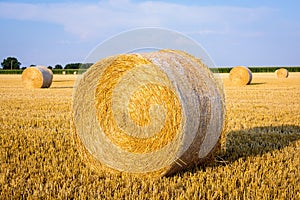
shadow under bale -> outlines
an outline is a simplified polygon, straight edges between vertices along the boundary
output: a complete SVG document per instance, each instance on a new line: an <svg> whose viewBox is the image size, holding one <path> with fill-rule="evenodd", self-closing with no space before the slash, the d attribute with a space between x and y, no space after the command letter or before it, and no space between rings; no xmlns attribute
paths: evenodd
<svg viewBox="0 0 300 200"><path fill-rule="evenodd" d="M226 150L223 155L220 155L223 160L230 162L232 162L240 158L245 157L261 155L268 152L281 149L300 139L300 127L291 125L285 125L281 126L277 126L257 127L249 129L236 131L232 131L227 134L226 141Z"/></svg>
<svg viewBox="0 0 300 200"><path fill-rule="evenodd" d="M198 165L180 173L183 174L187 172L196 173L199 171L205 171L206 167L213 166L220 166L229 164L234 162L241 158L245 158L256 156L261 156L266 153L272 152L276 150L279 150L291 145L298 140L300 140L300 126L288 125L281 126L273 126L255 127L250 129L246 129L234 131L231 131L226 134L226 147L217 155L214 163L210 163L206 164Z"/></svg>

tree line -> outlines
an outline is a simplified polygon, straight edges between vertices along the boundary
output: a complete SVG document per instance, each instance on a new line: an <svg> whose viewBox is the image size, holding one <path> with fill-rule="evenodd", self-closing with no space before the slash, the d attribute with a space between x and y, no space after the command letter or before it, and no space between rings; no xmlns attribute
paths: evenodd
<svg viewBox="0 0 300 200"><path fill-rule="evenodd" d="M2 60L4 61L1 62L1 66L3 70L13 70L26 69L26 67L22 67L21 69L21 62L19 62L17 58L13 57L8 57ZM53 68L52 66L48 66L49 69L87 69L94 63L68 63L70 64L66 64L63 68L63 66L59 64L56 64ZM31 67L34 66L37 66L33 64L29 66Z"/></svg>
<svg viewBox="0 0 300 200"><path fill-rule="evenodd" d="M26 69L26 67L24 67L20 68L21 64L16 57L8 57L2 61L1 64L3 70L15 70ZM63 66L57 63L53 68L52 66L48 66L49 69L61 70L62 69L75 69L73 70L80 69L88 69L94 63L70 63ZM273 72L281 67L279 66L277 67L249 67L249 69L253 72ZM233 67L228 67L226 68L212 68L211 70L216 73L229 73L232 68ZM300 72L300 66L295 66L291 67L283 67L285 68L290 72ZM30 65L30 67L35 66L37 65Z"/></svg>

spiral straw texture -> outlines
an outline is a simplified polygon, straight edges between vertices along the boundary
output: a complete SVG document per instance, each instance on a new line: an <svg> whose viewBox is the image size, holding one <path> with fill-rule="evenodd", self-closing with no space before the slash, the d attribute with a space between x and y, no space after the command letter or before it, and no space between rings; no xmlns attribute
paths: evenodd
<svg viewBox="0 0 300 200"><path fill-rule="evenodd" d="M238 86L242 86L250 84L252 80L252 74L250 70L246 67L242 66L236 66L230 70L229 79L233 85Z"/></svg>
<svg viewBox="0 0 300 200"><path fill-rule="evenodd" d="M184 52L171 50L162 50L162 51L138 54L128 54L112 56L99 61L92 66L81 78L75 87L73 104L74 112L75 137L84 156L93 167L100 170L104 168L129 173L153 175L159 176L171 174L184 168L190 167L196 163L207 161L217 148L222 130L224 117L224 95L209 69L198 60Z"/></svg>
<svg viewBox="0 0 300 200"><path fill-rule="evenodd" d="M280 78L288 78L289 74L288 70L284 68L281 68L275 71L277 77Z"/></svg>
<svg viewBox="0 0 300 200"><path fill-rule="evenodd" d="M52 71L46 67L42 66L37 66L35 67L30 67L25 69L22 74L22 82L25 88L48 88L50 87L52 83L53 75Z"/></svg>

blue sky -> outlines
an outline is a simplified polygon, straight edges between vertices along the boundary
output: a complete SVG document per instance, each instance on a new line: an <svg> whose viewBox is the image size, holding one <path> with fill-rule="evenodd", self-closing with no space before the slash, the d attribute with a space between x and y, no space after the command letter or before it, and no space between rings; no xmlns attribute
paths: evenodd
<svg viewBox="0 0 300 200"><path fill-rule="evenodd" d="M245 65L249 66L268 65L277 65L281 66L292 65L300 66L300 1L266 0L255 1L247 0L232 0L170 1L112 0L90 0L86 1L70 0L22 1L18 0L6 1L0 0L0 22L1 28L0 33L0 61L9 56L16 56L24 68L32 64L51 66L58 64L64 65L68 63L82 62L97 45L109 38L121 32L143 27L158 27L178 31L200 43L206 50L217 66L224 66Z"/></svg>

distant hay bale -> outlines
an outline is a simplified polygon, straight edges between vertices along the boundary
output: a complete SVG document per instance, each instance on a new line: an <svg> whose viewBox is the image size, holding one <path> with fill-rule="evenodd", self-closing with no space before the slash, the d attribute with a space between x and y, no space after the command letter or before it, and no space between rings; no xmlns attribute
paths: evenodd
<svg viewBox="0 0 300 200"><path fill-rule="evenodd" d="M219 142L225 114L223 91L208 68L200 61L188 54L180 51L170 50L160 50L162 51L137 54L127 54L112 56L101 60L94 64L78 81L75 88L73 97L74 137L82 155L95 170L109 169L111 171L116 171L134 174L156 176L169 175L198 163L208 162L213 159L213 155L219 146Z"/></svg>
<svg viewBox="0 0 300 200"><path fill-rule="evenodd" d="M61 73L64 75L67 73L64 71Z"/></svg>
<svg viewBox="0 0 300 200"><path fill-rule="evenodd" d="M230 70L229 79L233 85L240 86L242 86L250 84L252 80L252 74L250 70L246 67L242 66L236 66Z"/></svg>
<svg viewBox="0 0 300 200"><path fill-rule="evenodd" d="M22 82L25 88L48 88L51 86L53 77L53 73L52 70L48 69L47 67L41 66L37 66L33 67L30 67L25 69L22 74Z"/></svg>
<svg viewBox="0 0 300 200"><path fill-rule="evenodd" d="M72 73L75 75L78 73L75 71Z"/></svg>
<svg viewBox="0 0 300 200"><path fill-rule="evenodd" d="M284 68L281 68L277 70L276 69L275 73L278 79L279 78L288 78L289 74L288 70Z"/></svg>

